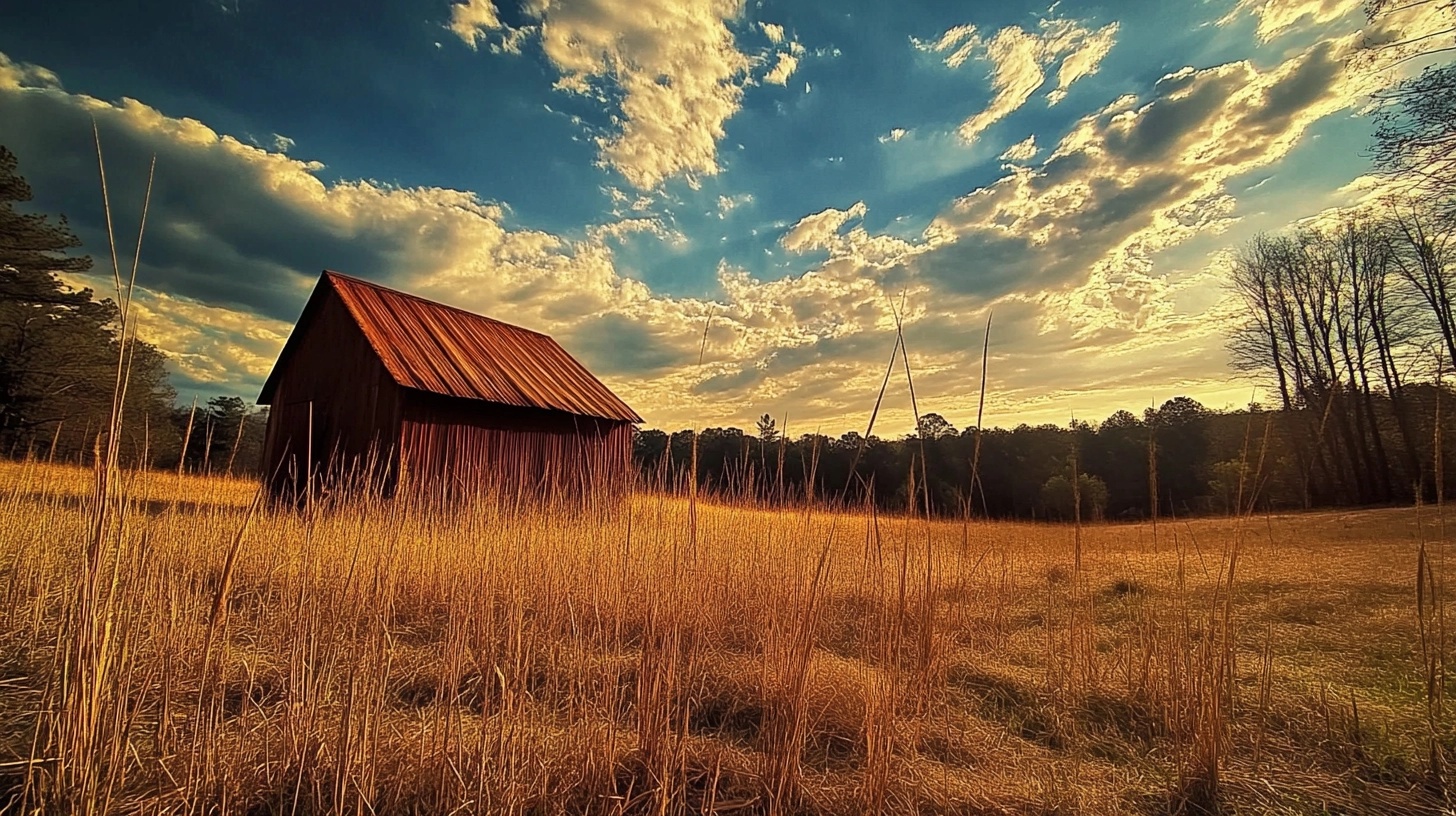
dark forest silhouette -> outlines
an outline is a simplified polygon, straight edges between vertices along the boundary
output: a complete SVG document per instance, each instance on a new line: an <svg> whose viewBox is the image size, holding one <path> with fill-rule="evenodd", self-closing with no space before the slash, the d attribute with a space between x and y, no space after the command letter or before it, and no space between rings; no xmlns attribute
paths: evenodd
<svg viewBox="0 0 1456 816"><path fill-rule="evenodd" d="M1102 422L985 429L973 492L976 429L956 430L935 413L922 416L922 427L937 427L939 432L885 439L850 433L834 438L818 435L764 439L733 428L711 428L697 433L697 472L701 485L722 497L766 502L839 501L862 506L870 495L881 510L903 511L928 506L935 515L1060 520L1073 518L1072 466L1075 460L1082 519L1142 519L1154 513L1150 497L1156 492L1160 516L1235 512L1236 508L1293 509L1411 501L1417 493L1434 498L1434 424L1438 403L1445 435L1456 433L1456 390L1424 384L1407 387L1402 410L1424 443L1417 446L1418 469L1406 470L1399 460L1384 474L1324 473L1301 460L1298 451L1339 446L1339 440L1329 435L1324 446L1307 435L1320 418L1313 409L1271 410L1256 405L1237 411L1213 411L1184 396L1138 415L1120 410ZM681 485L692 462L693 432L640 431L634 452L648 484ZM1387 445L1398 436L1392 403L1381 394L1374 402ZM1372 500L1363 486L1372 480L1392 483L1390 495ZM1455 483L1448 451L1444 470L1448 494ZM849 468L859 458L854 476Z"/></svg>

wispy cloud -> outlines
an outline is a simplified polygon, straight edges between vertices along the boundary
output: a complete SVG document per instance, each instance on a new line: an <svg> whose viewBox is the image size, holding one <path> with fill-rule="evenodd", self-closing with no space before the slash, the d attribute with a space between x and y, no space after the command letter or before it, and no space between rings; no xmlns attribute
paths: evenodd
<svg viewBox="0 0 1456 816"><path fill-rule="evenodd" d="M1268 42L1289 30L1302 26L1319 26L1331 23L1361 12L1365 5L1364 0L1239 0L1238 4L1220 21L1220 25L1226 25L1247 14L1257 19L1256 35L1261 42Z"/></svg>
<svg viewBox="0 0 1456 816"><path fill-rule="evenodd" d="M949 68L961 68L972 56L991 62L990 77L994 94L988 106L965 120L958 131L962 139L970 143L989 127L1019 109L1047 80L1046 69L1058 64L1056 85L1048 94L1049 104L1055 104L1064 99L1070 86L1079 79L1096 72L1102 60L1113 47L1118 29L1117 22L1093 29L1066 19L1050 18L1041 20L1037 29L1029 31L1016 26L1005 27L985 41L970 24L952 27L933 43L920 45L923 50L948 53L944 60Z"/></svg>
<svg viewBox="0 0 1456 816"><path fill-rule="evenodd" d="M790 53L779 53L775 65L764 77L765 83L786 86L789 78L798 67L798 58Z"/></svg>
<svg viewBox="0 0 1456 816"><path fill-rule="evenodd" d="M1017 162L1025 162L1031 160L1040 151L1035 142L1036 137L1034 133L1025 139L1007 148L999 157L1002 161Z"/></svg>

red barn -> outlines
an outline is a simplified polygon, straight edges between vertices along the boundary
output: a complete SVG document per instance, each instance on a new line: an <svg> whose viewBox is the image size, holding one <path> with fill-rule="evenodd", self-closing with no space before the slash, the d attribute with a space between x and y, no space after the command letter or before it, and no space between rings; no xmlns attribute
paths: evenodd
<svg viewBox="0 0 1456 816"><path fill-rule="evenodd" d="M271 405L263 460L275 495L302 497L308 472L323 483L364 476L387 494L401 488L450 495L490 488L551 493L622 489L630 478L632 426L642 419L549 336L326 270L321 276L260 394L258 404Z"/></svg>

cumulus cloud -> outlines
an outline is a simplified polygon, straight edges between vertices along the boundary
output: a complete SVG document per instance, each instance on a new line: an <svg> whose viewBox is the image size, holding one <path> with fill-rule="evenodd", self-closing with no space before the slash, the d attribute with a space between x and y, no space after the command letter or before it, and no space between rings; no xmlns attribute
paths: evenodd
<svg viewBox="0 0 1456 816"><path fill-rule="evenodd" d="M1016 26L1005 27L987 40L982 40L973 25L953 27L932 44L920 44L921 49L948 54L943 60L948 67L957 68L974 56L990 62L993 97L988 106L965 120L957 130L964 141L973 143L984 130L1019 109L1047 80L1046 69L1058 64L1056 85L1048 94L1049 104L1055 104L1063 99L1074 82L1095 72L1115 41L1118 24L1112 23L1095 30L1073 21L1051 18L1041 20L1036 30L1028 31Z"/></svg>
<svg viewBox="0 0 1456 816"><path fill-rule="evenodd" d="M928 230L944 244L918 261L924 273L950 289L971 292L1062 289L1085 284L1090 271L1123 266L1209 230L1217 229L1232 207L1224 183L1233 176L1273 163L1286 154L1314 121L1350 106L1357 96L1345 71L1343 48L1328 41L1270 70L1261 71L1244 61L1201 70L1178 71L1161 79L1149 100L1125 97L1080 120L1038 170L1015 167L998 182L960 198L938 216ZM968 274L979 265L986 272Z"/></svg>
<svg viewBox="0 0 1456 816"><path fill-rule="evenodd" d="M876 282L855 279L859 261L767 283L726 267L718 272L723 295L719 302L661 296L618 270L613 245L634 234L680 239L655 218L636 216L588 228L582 240L506 225L507 208L465 192L321 180L322 166L235 139L195 120L175 118L133 99L113 103L63 91L39 69L0 58L0 140L21 155L21 169L38 189L60 195L37 204L66 213L88 247L104 246L104 227L94 191L90 121L94 116L105 143L118 222L135 222L148 159L157 154L157 183L139 277L138 304L142 334L165 351L184 385L252 396L260 385L322 268L337 269L552 334L659 424L737 420L744 404L694 389L748 360L764 361L889 318ZM886 241L859 231L838 241L867 258ZM743 386L764 393L792 390L795 377L782 372L765 383ZM708 313L714 315L702 368L695 363ZM102 276L76 281L105 290ZM728 199L736 207L752 200L742 194ZM845 375L821 381L844 385Z"/></svg>
<svg viewBox="0 0 1456 816"><path fill-rule="evenodd" d="M942 212L926 231L927 247L907 262L914 276L948 304L996 302L999 321L1007 303L1023 303L1026 326L1003 326L1003 330L1028 332L1024 364L1043 374L1045 383L1075 360L1077 394L1055 394L1058 400L1106 399L1108 394L1149 387L1161 376L1165 385L1149 397L1167 398L1170 389L1198 384L1201 396L1243 405L1249 394L1212 383L1209 362L1224 359L1222 326L1237 318L1236 307L1225 295L1216 256L1203 267L1168 266L1168 251L1196 236L1218 235L1237 228L1230 181L1277 163L1304 137L1314 122L1359 105L1370 88L1368 74L1347 67L1354 36L1321 42L1278 65L1262 70L1247 62L1176 71L1163 78L1147 98L1123 97L1077 123L1038 170L1012 166L1000 181L964 196ZM1037 344L1068 349L1069 358L1046 359ZM1114 369L1126 382L1100 378Z"/></svg>
<svg viewBox="0 0 1456 816"><path fill-rule="evenodd" d="M892 129L887 133L877 137L880 143L898 142L910 132L904 128L897 127Z"/></svg>
<svg viewBox="0 0 1456 816"><path fill-rule="evenodd" d="M500 19L496 8L492 0L466 0L466 2L454 4L451 9L451 19L449 28L453 32L472 49L478 48L478 41L493 32L501 31L506 28Z"/></svg>
<svg viewBox="0 0 1456 816"><path fill-rule="evenodd" d="M134 317L144 338L162 350L185 387L229 391L237 389L242 372L251 380L269 371L291 329L291 322L264 317L249 311L212 305L151 289L142 289L133 303Z"/></svg>
<svg viewBox="0 0 1456 816"><path fill-rule="evenodd" d="M1050 157L1034 168L1011 165L1000 179L947 203L920 236L871 234L862 223L869 210L864 201L804 215L778 241L787 252L824 254L803 274L765 282L725 264L719 268L723 319L714 318L705 365L693 373L666 370L640 389L669 405L677 387L701 400L703 423L738 400L744 415L763 404L791 399L803 422L863 412L873 400L894 333L889 301L905 297L907 334L922 399L956 420L955 407L973 404L976 379L965 374L979 344L983 310L993 305L998 319L991 354L993 421L1078 416L1110 404L1141 405L1190 391L1210 405L1244 404L1249 387L1230 383L1215 361L1223 359L1223 327L1237 315L1218 283L1217 262L1159 268L1154 261L1194 237L1220 234L1237 227L1230 181L1275 165L1305 138L1313 123L1360 106L1375 79L1348 67L1354 35L1316 41L1268 67L1245 61L1173 71L1144 95L1125 95L1081 118L1062 139L1039 150L1034 137L1011 148L1007 160L1044 151ZM1037 32L1070 58L1065 42L1082 42L1089 59L1038 64L1042 73L1058 70L1055 92L1091 72L1115 34L1072 24L1042 26ZM921 47L962 63L987 47L969 25ZM894 424L908 417L909 401L892 395L881 415ZM683 315L681 302L649 297L653 309Z"/></svg>
<svg viewBox="0 0 1456 816"><path fill-rule="evenodd" d="M558 74L557 89L606 101L610 87L620 99L619 129L596 138L601 161L639 189L655 189L670 178L682 177L692 184L719 171L716 146L727 121L739 110L752 59L738 49L727 23L741 16L741 0L527 0L522 11L539 22L529 30ZM490 0L471 0L453 7L451 29L472 47L483 34L505 30ZM782 61L774 67L787 79L795 63Z"/></svg>
<svg viewBox="0 0 1456 816"><path fill-rule="evenodd" d="M1222 290L1218 255L1192 266L1167 266L1166 252L1197 236L1217 235L1237 227L1233 181L1280 162L1319 120L1359 107L1372 87L1370 76L1347 66L1355 35L1323 40L1266 69L1245 61L1172 72L1145 96L1124 96L1079 121L1038 169L1011 166L999 181L964 195L942 211L918 239L904 241L878 265L860 250L868 237L861 226L845 227L863 211L833 209L807 217L790 231L796 244L830 251L815 275L877 280L883 293L905 292L913 315L906 334L915 362L922 404L967 405L975 398L974 377L967 377L965 349L978 347L977 321L966 317L994 303L998 321L992 348L992 416L1037 416L1042 409L1084 414L1090 406L1149 404L1188 390L1210 405L1241 405L1250 398L1249 385L1220 379L1217 361L1224 359L1224 326L1238 317L1237 307ZM852 359L868 366L876 330L867 326L775 355L765 369L745 367L714 382L726 388L769 377L781 356L825 371ZM1372 185L1366 181L1332 199L1368 198ZM1016 145L1007 158L1034 152L1035 139Z"/></svg>
<svg viewBox="0 0 1456 816"><path fill-rule="evenodd" d="M0 89L17 89L24 87L40 90L49 90L60 91L64 90L59 77L53 72L41 66L13 60L0 51Z"/></svg>
<svg viewBox="0 0 1456 816"><path fill-rule="evenodd" d="M776 44L782 43L785 38L785 31L782 25L770 23L760 23L760 28L771 43Z"/></svg>
<svg viewBox="0 0 1456 816"><path fill-rule="evenodd" d="M25 82L26 73L7 62L0 64L0 139L22 157L22 170L38 190L77 191L60 204L89 247L104 246L103 219L82 159L91 153L90 121L94 117L101 131L112 176L112 198L120 224L135 220L148 159L157 154L156 192L140 274L143 287L183 304L250 314L266 320L292 320L321 268L335 268L372 279L420 287L457 284L463 274L471 279L468 291L476 305L493 310L509 308L532 293L556 291L596 307L628 297L640 285L612 274L606 239L661 228L655 221L640 219L589 230L589 240L576 244L546 233L505 228L503 208L467 193L435 188L390 188L366 182L325 183L317 176L322 166L244 143L194 120L172 118L133 99L111 103ZM237 383L256 379L264 372L250 368L233 371ZM540 315L546 306L539 304L525 314Z"/></svg>

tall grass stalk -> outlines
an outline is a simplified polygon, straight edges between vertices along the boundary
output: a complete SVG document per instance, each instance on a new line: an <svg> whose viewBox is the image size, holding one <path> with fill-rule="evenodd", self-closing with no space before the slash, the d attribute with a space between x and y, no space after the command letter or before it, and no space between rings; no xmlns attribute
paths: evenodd
<svg viewBox="0 0 1456 816"><path fill-rule="evenodd" d="M41 799L62 803L72 813L108 813L116 788L125 781L125 752L132 720L127 706L135 665L132 661L135 629L126 624L134 611L123 602L129 584L136 579L144 551L128 546L123 493L119 492L118 457L135 330L131 305L156 162L149 173L131 276L124 283L111 216L111 202L99 132L93 123L98 169L118 303L117 364L109 426L96 440L88 539L76 564L75 587L59 634L47 697L49 711L37 732L45 737L32 745L43 746L44 757L31 754L29 768L40 773L38 780L27 780L23 800L36 788Z"/></svg>
<svg viewBox="0 0 1456 816"><path fill-rule="evenodd" d="M977 492L981 492L983 507L985 504L984 489L980 482L980 461L982 446L984 411L987 382L989 343L990 334L994 312L989 310L984 333L976 419L971 468L971 481L968 489L967 506L968 516L973 508L974 498Z"/></svg>
<svg viewBox="0 0 1456 816"><path fill-rule="evenodd" d="M1443 739L1446 728L1444 713L1444 697L1446 682L1447 637L1445 623L1445 576L1444 461L1442 416L1443 364L1438 353L1434 411L1433 456L1434 497L1437 532L1435 563L1431 557L1426 528L1421 517L1421 497L1418 490L1416 499L1417 524L1420 534L1416 574L1416 608L1425 695L1426 718L1428 730L1427 785L1445 800L1449 797L1446 782L1446 761Z"/></svg>

